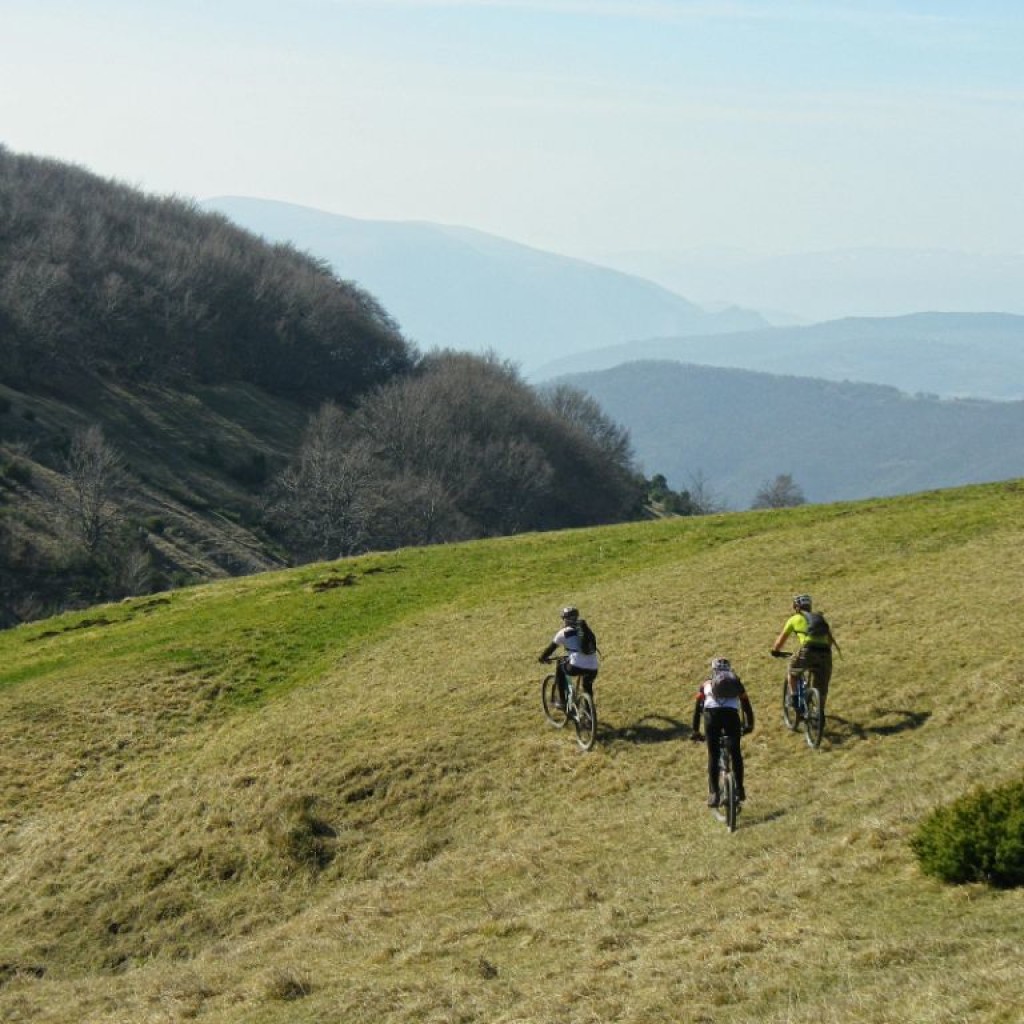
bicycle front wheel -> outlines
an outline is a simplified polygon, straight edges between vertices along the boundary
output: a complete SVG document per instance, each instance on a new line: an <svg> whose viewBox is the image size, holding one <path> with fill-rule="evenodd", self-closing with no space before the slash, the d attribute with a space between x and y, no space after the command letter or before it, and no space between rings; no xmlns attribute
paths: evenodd
<svg viewBox="0 0 1024 1024"><path fill-rule="evenodd" d="M805 693L806 710L805 727L806 741L809 746L816 749L820 746L823 736L825 717L821 701L820 693L817 688L812 686L807 689Z"/></svg>
<svg viewBox="0 0 1024 1024"><path fill-rule="evenodd" d="M574 720L578 745L584 750L590 750L595 745L597 730L597 717L595 705L592 696L583 691L577 699L577 713Z"/></svg>
<svg viewBox="0 0 1024 1024"><path fill-rule="evenodd" d="M545 716L550 723L557 728L562 728L566 724L567 716L561 696L558 689L556 676L552 673L543 680L541 689L542 705Z"/></svg>
<svg viewBox="0 0 1024 1024"><path fill-rule="evenodd" d="M738 803L735 775L730 766L720 772L720 797L725 823L730 832L736 831L737 825Z"/></svg>
<svg viewBox="0 0 1024 1024"><path fill-rule="evenodd" d="M791 692L789 686L788 677L784 677L782 691L782 718L785 725L790 731L795 731L799 723L799 717L797 709L791 705Z"/></svg>
<svg viewBox="0 0 1024 1024"><path fill-rule="evenodd" d="M736 817L739 811L739 802L736 798L736 777L731 771L725 777L725 789L721 795L725 801L725 823L730 831L736 831Z"/></svg>

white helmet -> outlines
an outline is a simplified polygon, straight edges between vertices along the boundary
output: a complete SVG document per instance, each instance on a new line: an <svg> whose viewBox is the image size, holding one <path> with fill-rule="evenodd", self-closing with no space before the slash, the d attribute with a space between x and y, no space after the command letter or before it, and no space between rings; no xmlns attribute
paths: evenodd
<svg viewBox="0 0 1024 1024"><path fill-rule="evenodd" d="M731 665L728 659L720 657L715 657L710 662L712 672L726 672L731 671Z"/></svg>

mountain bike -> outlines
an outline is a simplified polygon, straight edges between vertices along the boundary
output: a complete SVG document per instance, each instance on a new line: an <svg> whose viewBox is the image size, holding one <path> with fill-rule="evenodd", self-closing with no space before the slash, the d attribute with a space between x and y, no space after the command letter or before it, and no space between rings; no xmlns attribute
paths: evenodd
<svg viewBox="0 0 1024 1024"><path fill-rule="evenodd" d="M741 805L738 794L738 785L733 764L731 749L727 735L720 735L717 764L719 803L718 807L711 809L716 818L727 826L730 833L736 831L738 824L738 817ZM693 740L706 742L706 737L696 734Z"/></svg>
<svg viewBox="0 0 1024 1024"><path fill-rule="evenodd" d="M813 670L804 668L797 676L797 684L795 694L790 690L788 673L784 676L782 698L782 716L785 726L792 731L797 731L802 721L807 745L815 749L820 747L825 725L825 714L823 709L820 691L815 684ZM791 654L785 651L773 651L771 656L779 658L790 658Z"/></svg>
<svg viewBox="0 0 1024 1024"><path fill-rule="evenodd" d="M597 716L595 704L592 696L581 689L577 690L573 677L564 672L565 686L565 699L563 705L557 683L557 674L551 673L544 678L541 689L542 705L545 716L552 725L560 729L570 720L574 723L577 742L581 750L591 750L596 740L597 728ZM558 660L564 664L568 658L564 656Z"/></svg>

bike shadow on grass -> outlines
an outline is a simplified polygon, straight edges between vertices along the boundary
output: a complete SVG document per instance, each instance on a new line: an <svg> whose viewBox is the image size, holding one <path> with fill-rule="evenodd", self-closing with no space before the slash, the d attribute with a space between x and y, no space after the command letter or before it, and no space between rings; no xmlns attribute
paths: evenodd
<svg viewBox="0 0 1024 1024"><path fill-rule="evenodd" d="M623 727L614 727L598 720L598 738L602 743L621 742L637 745L643 745L675 741L689 737L692 731L690 725L674 718L660 715L645 715L634 723Z"/></svg>
<svg viewBox="0 0 1024 1024"><path fill-rule="evenodd" d="M917 729L925 725L931 716L931 712L916 711L904 709L874 708L872 713L876 716L874 723L866 725L833 714L827 709L825 736L832 746L839 746L851 741L863 741L875 737L888 737Z"/></svg>

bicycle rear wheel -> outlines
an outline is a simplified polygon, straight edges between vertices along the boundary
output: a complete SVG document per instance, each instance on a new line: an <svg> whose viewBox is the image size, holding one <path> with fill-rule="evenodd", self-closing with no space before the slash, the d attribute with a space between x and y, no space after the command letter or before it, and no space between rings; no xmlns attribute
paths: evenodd
<svg viewBox="0 0 1024 1024"><path fill-rule="evenodd" d="M804 725L805 729L806 740L809 746L816 749L820 746L823 735L825 717L821 701L820 693L816 687L810 686L805 692L806 714Z"/></svg>
<svg viewBox="0 0 1024 1024"><path fill-rule="evenodd" d="M782 718L785 725L790 731L795 731L799 723L799 715L797 709L790 704L791 696L791 692L789 687L788 676L783 679L782 698Z"/></svg>
<svg viewBox="0 0 1024 1024"><path fill-rule="evenodd" d="M577 713L574 720L576 731L577 741L582 750L591 750L596 740L597 726L597 717L595 705L592 696L583 691L577 698Z"/></svg>
<svg viewBox="0 0 1024 1024"><path fill-rule="evenodd" d="M550 723L557 728L562 728L566 724L567 716L564 706L561 706L561 697L558 690L556 676L552 674L545 677L542 683L541 689L542 705L545 716Z"/></svg>

